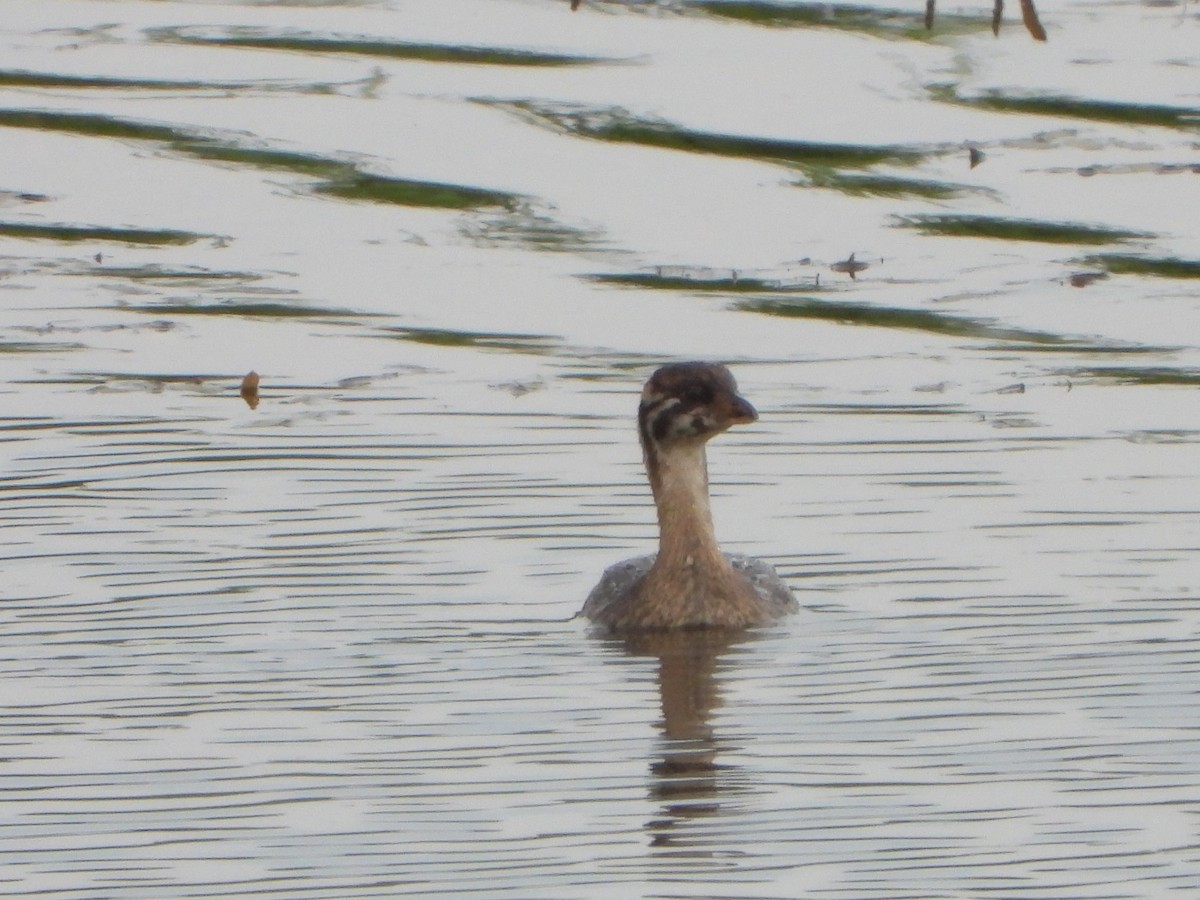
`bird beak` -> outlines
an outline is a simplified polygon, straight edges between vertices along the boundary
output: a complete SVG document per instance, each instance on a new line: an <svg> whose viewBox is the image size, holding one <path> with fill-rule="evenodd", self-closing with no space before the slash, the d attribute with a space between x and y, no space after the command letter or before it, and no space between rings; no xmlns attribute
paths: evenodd
<svg viewBox="0 0 1200 900"><path fill-rule="evenodd" d="M758 414L755 408L746 400L738 395L731 396L728 414L730 424L746 424L751 423L757 420Z"/></svg>

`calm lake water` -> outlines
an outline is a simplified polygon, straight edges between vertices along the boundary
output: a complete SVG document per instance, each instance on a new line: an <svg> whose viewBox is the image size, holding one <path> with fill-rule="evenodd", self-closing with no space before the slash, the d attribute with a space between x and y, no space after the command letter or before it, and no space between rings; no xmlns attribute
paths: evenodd
<svg viewBox="0 0 1200 900"><path fill-rule="evenodd" d="M921 28L922 8L759 2L502 0L253 1L8 0L0 29L0 572L0 895L43 898L292 897L1135 898L1200 895L1200 15L1193 4L1042 2L1043 44L1010 15L996 39L986 5L940 6L932 33ZM709 454L718 532L729 549L770 558L801 598L801 614L761 632L613 639L572 619L605 565L652 548L656 529L632 424L641 382L659 362L689 357L727 361L762 419L715 441ZM257 398L238 391L251 369L261 376Z"/></svg>

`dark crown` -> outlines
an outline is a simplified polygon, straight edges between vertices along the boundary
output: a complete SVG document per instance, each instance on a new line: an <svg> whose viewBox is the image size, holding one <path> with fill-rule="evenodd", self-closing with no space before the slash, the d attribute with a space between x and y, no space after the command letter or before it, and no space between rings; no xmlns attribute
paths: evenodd
<svg viewBox="0 0 1200 900"><path fill-rule="evenodd" d="M752 405L739 395L734 377L725 366L713 363L688 362L668 364L658 369L647 382L643 391L638 417L641 442L647 451L654 447L686 440L706 440L735 424L754 421L758 416Z"/></svg>

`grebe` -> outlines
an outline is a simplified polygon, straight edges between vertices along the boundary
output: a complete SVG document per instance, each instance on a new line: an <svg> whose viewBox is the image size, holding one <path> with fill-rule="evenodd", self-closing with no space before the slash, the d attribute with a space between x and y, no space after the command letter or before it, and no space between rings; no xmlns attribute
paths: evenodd
<svg viewBox="0 0 1200 900"><path fill-rule="evenodd" d="M735 380L725 365L690 362L664 365L653 374L643 389L638 414L638 427L646 469L656 505L659 528L659 553L625 561L610 567L588 597L580 614L614 631L690 628L741 628L768 622L799 608L791 592L768 563L744 556L722 553L717 544L710 511L705 442L733 425L754 422L758 414L752 405L738 394Z"/></svg>

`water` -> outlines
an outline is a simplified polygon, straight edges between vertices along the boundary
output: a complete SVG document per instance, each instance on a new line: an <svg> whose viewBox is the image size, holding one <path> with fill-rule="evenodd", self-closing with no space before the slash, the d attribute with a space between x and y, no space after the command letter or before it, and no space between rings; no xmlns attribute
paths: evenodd
<svg viewBox="0 0 1200 900"><path fill-rule="evenodd" d="M1043 3L1044 46L1011 21L994 40L985 9L941 7L934 38L910 30L920 10L875 11L805 27L778 8L510 0L371 3L27 2L6 9L0 77L0 323L3 757L0 895L64 898L197 896L760 897L864 898L1193 896L1200 887L1197 779L1200 372L1196 12L1172 5ZM571 619L605 565L652 548L655 528L632 423L640 382L659 361L697 357L728 361L762 419L715 442L710 453L717 527L728 548L771 558L805 606L788 623L739 637L601 638ZM262 375L256 408L238 396L248 370Z"/></svg>

